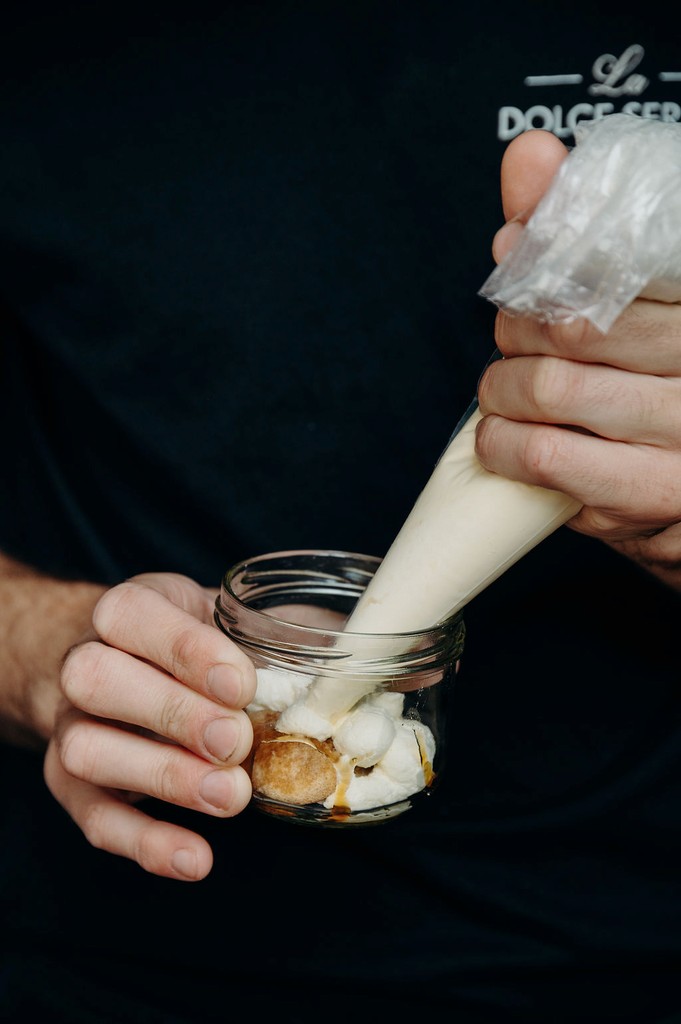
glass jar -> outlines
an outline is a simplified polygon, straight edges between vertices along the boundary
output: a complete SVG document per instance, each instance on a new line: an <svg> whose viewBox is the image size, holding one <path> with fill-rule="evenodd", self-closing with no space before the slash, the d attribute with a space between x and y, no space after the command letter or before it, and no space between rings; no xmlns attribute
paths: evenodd
<svg viewBox="0 0 681 1024"><path fill-rule="evenodd" d="M429 630L397 634L366 634L343 632L343 625L380 563L380 558L338 551L297 550L264 554L238 563L225 573L215 608L216 626L249 655L256 667L258 687L255 699L247 709L254 728L254 745L245 765L253 782L253 801L259 810L297 823L335 827L382 822L402 813L435 789L444 765L446 701L464 646L465 629L461 612Z"/></svg>

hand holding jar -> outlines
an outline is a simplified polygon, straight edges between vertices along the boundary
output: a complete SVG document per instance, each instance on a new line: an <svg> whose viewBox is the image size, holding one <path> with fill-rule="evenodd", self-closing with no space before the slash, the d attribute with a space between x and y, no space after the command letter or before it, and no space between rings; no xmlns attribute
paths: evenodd
<svg viewBox="0 0 681 1024"><path fill-rule="evenodd" d="M252 728L244 709L255 693L255 671L249 659L211 624L215 594L185 576L168 573L139 575L105 592L94 609L92 633L68 653L61 672L62 705L46 755L45 772L48 787L95 846L134 860L151 873L188 880L202 879L212 868L212 852L205 839L185 828L149 817L138 803L141 797L152 797L219 817L230 817L243 809L252 797L249 777L240 765L252 746Z"/></svg>

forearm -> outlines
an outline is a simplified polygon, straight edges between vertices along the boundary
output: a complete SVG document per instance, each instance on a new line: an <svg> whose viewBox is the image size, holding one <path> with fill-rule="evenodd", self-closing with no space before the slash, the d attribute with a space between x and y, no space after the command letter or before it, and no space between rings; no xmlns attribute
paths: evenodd
<svg viewBox="0 0 681 1024"><path fill-rule="evenodd" d="M59 580L39 573L31 568L0 553L0 739L19 745L42 748L51 734L56 710L60 699L59 674L65 653L84 636L90 627L93 608L105 588L97 584Z"/></svg>

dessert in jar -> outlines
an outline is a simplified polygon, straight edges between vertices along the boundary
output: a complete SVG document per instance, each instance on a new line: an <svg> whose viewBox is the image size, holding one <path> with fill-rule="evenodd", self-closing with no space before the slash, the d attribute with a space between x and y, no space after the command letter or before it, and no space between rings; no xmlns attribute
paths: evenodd
<svg viewBox="0 0 681 1024"><path fill-rule="evenodd" d="M343 825L368 824L393 818L434 790L444 767L446 701L463 649L465 628L460 613L433 627L406 633L361 634L343 628L381 560L352 552L294 551L266 554L241 562L225 573L214 616L218 627L244 650L255 663L258 681L256 697L248 709L254 728L254 745L246 765L252 777L255 805L264 812L305 824Z"/></svg>

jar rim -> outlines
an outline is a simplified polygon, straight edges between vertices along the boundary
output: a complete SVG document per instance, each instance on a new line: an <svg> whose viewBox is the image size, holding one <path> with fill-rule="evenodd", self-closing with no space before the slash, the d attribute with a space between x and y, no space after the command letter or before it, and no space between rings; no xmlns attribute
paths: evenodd
<svg viewBox="0 0 681 1024"><path fill-rule="evenodd" d="M463 610L427 628L391 633L352 633L344 631L298 624L253 608L234 590L234 580L251 567L257 568L274 559L292 559L302 557L321 557L346 560L350 559L373 564L375 572L382 560L380 557L356 552L349 552L339 549L304 549L286 549L262 554L242 559L229 568L222 577L222 585L218 603L225 594L255 616L271 622L278 622L290 629L335 636L374 636L423 638L434 632L438 632L447 625L453 625L463 619ZM320 574L320 579L329 577Z"/></svg>
<svg viewBox="0 0 681 1024"><path fill-rule="evenodd" d="M353 663L367 659L377 664L398 660L405 668L427 660L459 656L462 650L465 631L462 611L426 629L393 633L360 633L296 623L276 616L276 603L290 603L295 594L307 596L335 594L340 600L357 599L382 561L379 557L333 549L287 549L242 559L225 572L215 606L215 622L219 629L238 642L256 651L266 646L271 652L274 648L284 660L304 648L310 657L341 663L349 658L349 646ZM274 613L249 604L249 598L273 603Z"/></svg>

